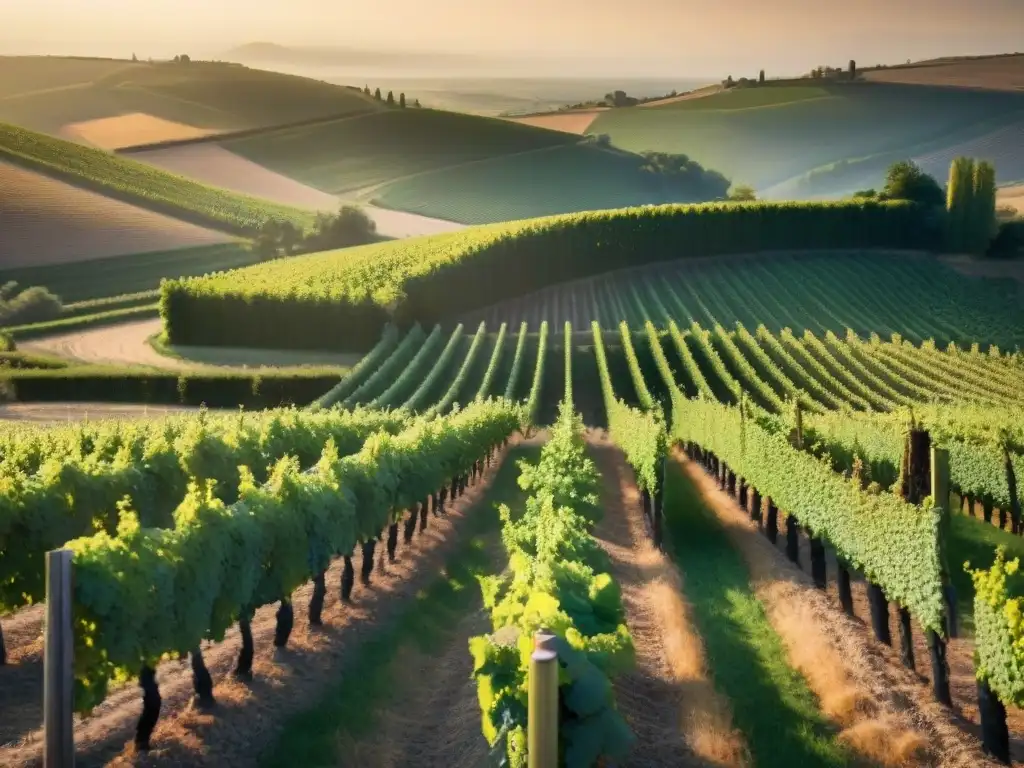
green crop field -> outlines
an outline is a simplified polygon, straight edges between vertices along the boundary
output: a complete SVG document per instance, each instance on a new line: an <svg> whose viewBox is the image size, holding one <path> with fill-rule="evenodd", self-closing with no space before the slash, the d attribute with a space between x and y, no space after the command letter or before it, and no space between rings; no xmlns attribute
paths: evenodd
<svg viewBox="0 0 1024 768"><path fill-rule="evenodd" d="M313 219L309 212L208 186L114 154L0 123L0 158L63 181L194 223L237 233L253 232L269 219L290 220L304 226Z"/></svg>
<svg viewBox="0 0 1024 768"><path fill-rule="evenodd" d="M528 152L576 142L578 137L500 120L440 111L412 108L403 110L391 110L369 115L224 142L226 148L275 171L327 192L336 193L374 185L407 175L505 154Z"/></svg>
<svg viewBox="0 0 1024 768"><path fill-rule="evenodd" d="M754 87L656 108L616 109L601 113L587 131L591 134L609 134L615 145L636 152L652 149L684 153L706 166L720 171L737 183L748 183L763 191L833 163L880 157L866 177L871 186L880 186L885 166L894 160L924 155L987 135L1024 119L1024 96L1020 93L871 83L854 83L795 88L798 94L821 90L824 94L795 99L793 86L781 86L785 100L773 99L774 86ZM844 175L816 187L816 193L843 192L865 180L864 174ZM715 108L715 103L726 105L733 98L751 105L737 109Z"/></svg>
<svg viewBox="0 0 1024 768"><path fill-rule="evenodd" d="M637 155L605 150L596 147L572 145L522 156L505 156L448 169L442 169L391 184L378 191L373 204L469 224L481 224L580 211L674 202L698 202L703 198L694 190L688 198L686 186L680 185L670 190L660 177L640 169L644 160Z"/></svg>
<svg viewBox="0 0 1024 768"><path fill-rule="evenodd" d="M381 106L355 90L310 79L225 64L194 62L187 65L54 57L0 57L0 120L47 133L57 133L70 124L137 113L200 128L216 130L241 130L377 109Z"/></svg>
<svg viewBox="0 0 1024 768"><path fill-rule="evenodd" d="M811 99L828 98L833 96L827 88L815 85L781 86L772 85L768 87L755 87L735 88L699 98L676 101L647 108L654 109L697 111L728 111L786 105Z"/></svg>

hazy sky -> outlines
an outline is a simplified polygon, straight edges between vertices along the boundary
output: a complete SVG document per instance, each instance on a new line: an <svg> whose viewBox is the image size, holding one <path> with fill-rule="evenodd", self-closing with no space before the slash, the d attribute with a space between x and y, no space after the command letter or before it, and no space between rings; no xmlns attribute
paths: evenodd
<svg viewBox="0 0 1024 768"><path fill-rule="evenodd" d="M289 45L335 45L348 47L582 56L590 67L641 74L706 77L766 68L771 73L787 74L805 71L818 63L843 64L852 57L863 65L945 55L1024 50L1024 0L643 0L629 4L618 0L0 0L0 53L60 53L161 56L181 50L202 56L213 55L245 42L268 41Z"/></svg>

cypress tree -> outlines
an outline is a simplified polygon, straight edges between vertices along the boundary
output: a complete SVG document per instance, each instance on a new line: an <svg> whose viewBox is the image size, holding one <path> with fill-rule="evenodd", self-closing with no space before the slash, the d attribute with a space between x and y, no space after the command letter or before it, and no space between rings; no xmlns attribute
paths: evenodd
<svg viewBox="0 0 1024 768"><path fill-rule="evenodd" d="M995 170L991 163L981 160L974 166L972 190L970 226L971 251L982 255L987 249L996 230L996 185Z"/></svg>
<svg viewBox="0 0 1024 768"><path fill-rule="evenodd" d="M392 91L389 91L387 97L386 103L390 106L394 106L395 102L394 96Z"/></svg>
<svg viewBox="0 0 1024 768"><path fill-rule="evenodd" d="M377 101L381 101L382 98L381 93L379 87L375 89L374 97Z"/></svg>
<svg viewBox="0 0 1024 768"><path fill-rule="evenodd" d="M400 108L406 108L406 98L404 92L400 94L399 103Z"/></svg>
<svg viewBox="0 0 1024 768"><path fill-rule="evenodd" d="M969 246L973 190L974 163L972 159L960 156L951 163L947 195L947 245L950 250L961 251Z"/></svg>
<svg viewBox="0 0 1024 768"><path fill-rule="evenodd" d="M765 71L762 69L759 74L759 82L760 84L764 84L765 80Z"/></svg>

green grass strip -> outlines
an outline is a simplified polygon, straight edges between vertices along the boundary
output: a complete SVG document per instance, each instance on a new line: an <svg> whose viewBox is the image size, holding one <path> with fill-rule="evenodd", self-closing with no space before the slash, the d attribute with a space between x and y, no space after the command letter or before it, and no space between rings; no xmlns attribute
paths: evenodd
<svg viewBox="0 0 1024 768"><path fill-rule="evenodd" d="M438 655L451 639L460 621L472 611L479 609L481 600L477 577L495 573L496 562L487 549L496 543L500 522L496 507L502 503L521 510L525 494L518 486L518 459L537 461L540 447L531 446L510 451L490 488L460 525L464 541L446 563L439 576L406 604L394 623L379 630L349 659L340 673L340 681L309 709L288 719L276 744L259 763L266 768L289 768L296 765L321 765L342 766L347 763L339 748L347 739L358 740L372 734L391 705L401 698L404 687L403 671L393 662L403 649L413 646L425 654Z"/></svg>
<svg viewBox="0 0 1024 768"><path fill-rule="evenodd" d="M972 569L990 569L995 560L995 551L998 546L1005 546L1008 561L1018 557L1024 560L1024 539L1002 530L982 519L955 513L951 515L950 535L947 542L950 574L956 593L959 628L961 636L974 637L974 587L971 577L964 569L964 562L970 562Z"/></svg>
<svg viewBox="0 0 1024 768"><path fill-rule="evenodd" d="M736 725L746 737L755 763L759 768L802 766L846 766L853 762L835 739L833 730L819 710L818 702L801 675L787 664L785 647L768 620L762 604L753 594L749 574L741 555L733 548L716 515L705 507L699 492L677 463L669 461L666 474L665 513L671 554L683 574L686 593L694 608L695 621L706 646L709 669L717 689L730 699Z"/></svg>

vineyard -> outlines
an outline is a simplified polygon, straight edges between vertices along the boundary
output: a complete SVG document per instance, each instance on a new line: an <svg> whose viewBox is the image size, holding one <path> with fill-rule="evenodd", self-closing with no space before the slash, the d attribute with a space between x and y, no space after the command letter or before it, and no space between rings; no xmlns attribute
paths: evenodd
<svg viewBox="0 0 1024 768"><path fill-rule="evenodd" d="M199 712L212 712L222 691L266 673L261 643L286 650L298 626L324 627L340 583L342 615L368 596L392 564L416 555L431 525L451 526L468 508L458 501L468 488L487 494L488 469L515 435L551 423L537 461L519 466L522 496L500 510L500 535L510 566L480 581L492 630L464 637L476 695L486 742L512 765L524 765L530 712L528 647L534 631L550 630L564 670L558 747L566 765L586 766L650 749L650 714L629 691L668 630L639 623L634 603L615 579L633 577L610 557L604 473L610 466L591 430L600 429L623 462L638 496L631 509L654 558L671 558L680 526L709 531L737 582L749 606L741 619L699 609L688 627L710 645L703 675L720 682L728 704L717 710L738 754L766 755L770 741L754 712L737 703L752 682L731 678L717 651L755 665L726 622L742 620L766 647L780 649L755 695L796 697L788 717L804 735L787 747L837 765L870 747L831 735L820 681L792 657L792 639L759 593L716 526L689 500L702 468L742 507L745 522L799 565L809 548L812 595L830 583L838 590L838 621L861 610L879 644L898 645L899 662L925 676L935 699L960 706L985 727L985 748L1000 755L998 701L1012 707L1007 719L1016 727L1021 696L1012 558L1021 553L1024 435L1019 428L1024 379L1018 354L854 331L712 323L726 305L772 314L749 294L727 294L724 274L711 272L690 298L709 301L716 314L694 315L658 294L664 280L595 305L597 317L623 317L620 323L483 322L385 329L360 363L309 409L178 416L153 421L4 429L0 439L5 482L0 510L0 607L11 633L0 675L38 675L41 648L24 629L46 592L45 553L62 547L71 551L75 700L84 755L111 755L130 734L137 751L170 740L181 755L191 749L163 726L190 693ZM39 690L15 684L0 699L4 764L34 764L38 739L16 742L41 724ZM921 754L981 753L923 710L899 727L928 743ZM807 306L815 288L813 263L782 259L777 270L804 268L806 292L790 306ZM142 686L143 718L116 716L131 700L130 679ZM979 713L963 680L973 679L975 650L983 683ZM706 589L700 579L671 589L693 600ZM105 737L89 724L101 715L117 723ZM338 756L335 742L313 748ZM161 716L162 690L171 709Z"/></svg>

